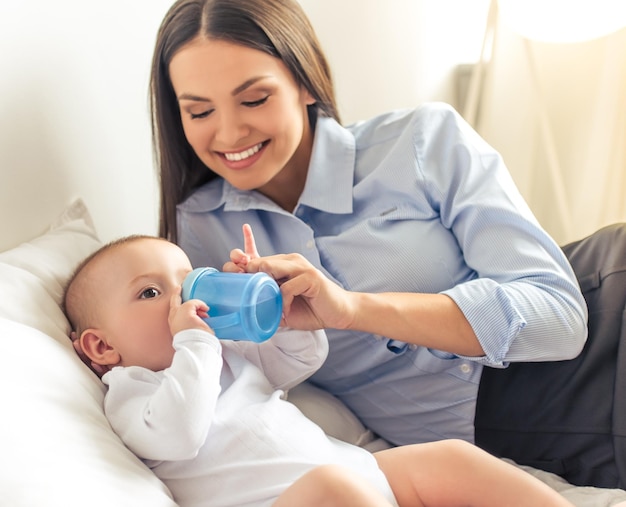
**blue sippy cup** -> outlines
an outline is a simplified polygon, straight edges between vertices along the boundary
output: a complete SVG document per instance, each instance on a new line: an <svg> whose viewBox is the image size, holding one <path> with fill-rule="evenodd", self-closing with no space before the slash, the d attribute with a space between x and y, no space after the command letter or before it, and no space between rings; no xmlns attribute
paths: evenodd
<svg viewBox="0 0 626 507"><path fill-rule="evenodd" d="M211 267L198 267L188 274L182 285L182 300L200 299L209 306L208 319L204 319L219 339L248 340L255 342L262 342L270 338L277 331L282 315L282 296L275 280L265 273L250 274L221 272Z"/></svg>

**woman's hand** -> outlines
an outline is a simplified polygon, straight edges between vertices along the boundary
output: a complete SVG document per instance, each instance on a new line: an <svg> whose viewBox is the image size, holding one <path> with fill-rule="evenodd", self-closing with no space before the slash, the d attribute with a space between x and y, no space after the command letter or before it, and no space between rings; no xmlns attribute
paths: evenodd
<svg viewBox="0 0 626 507"><path fill-rule="evenodd" d="M281 324L295 329L308 330L329 328L344 329L349 327L353 319L357 306L354 302L354 295L338 286L300 254L288 254L250 259L247 264L247 272L265 272L274 278L280 287L283 298L283 320Z"/></svg>
<svg viewBox="0 0 626 507"><path fill-rule="evenodd" d="M299 254L278 255L265 257L260 257L255 242L251 227L246 223L243 227L244 249L232 249L230 256L231 260L224 265L223 271L234 272L265 272L274 278L280 286L283 299L283 317L281 324L295 329L310 330L329 328L347 328L353 319L353 312L357 305L349 303L354 299L351 293L340 288Z"/></svg>
<svg viewBox="0 0 626 507"><path fill-rule="evenodd" d="M233 249L230 254L230 261L224 264L222 270L226 272L236 272L245 273L249 261L260 257L257 249L251 227L249 224L244 224L242 228L244 241L244 250L238 249Z"/></svg>

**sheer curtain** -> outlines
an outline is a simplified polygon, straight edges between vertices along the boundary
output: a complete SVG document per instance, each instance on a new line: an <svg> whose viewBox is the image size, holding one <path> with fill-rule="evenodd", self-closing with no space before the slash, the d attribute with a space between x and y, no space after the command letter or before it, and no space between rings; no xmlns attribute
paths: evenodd
<svg viewBox="0 0 626 507"><path fill-rule="evenodd" d="M487 29L493 30L484 50L486 65L474 76L476 87L470 90L465 114L487 141L501 152L519 188L542 225L562 244L582 237L607 224L626 220L626 28L606 36L583 42L569 43L551 43L532 41L517 34L497 17L497 12L492 11L493 17Z"/></svg>

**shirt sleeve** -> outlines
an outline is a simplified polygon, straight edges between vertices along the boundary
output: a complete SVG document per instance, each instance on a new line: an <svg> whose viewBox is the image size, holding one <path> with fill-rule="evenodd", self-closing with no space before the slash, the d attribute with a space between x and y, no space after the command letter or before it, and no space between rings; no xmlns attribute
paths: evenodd
<svg viewBox="0 0 626 507"><path fill-rule="evenodd" d="M286 328L280 328L272 338L260 344L246 341L224 342L222 346L236 348L249 361L261 369L275 389L281 389L286 390L300 383L317 371L324 362L328 353L328 341L324 331L299 331Z"/></svg>
<svg viewBox="0 0 626 507"><path fill-rule="evenodd" d="M215 336L200 330L186 330L176 334L173 341L175 352L172 365L162 372L155 372L139 367L116 367L103 376L103 382L109 386L105 401L105 412L114 430L130 450L143 459L158 460L180 460L194 457L206 439L214 415L220 390L220 376L222 367L221 344Z"/></svg>
<svg viewBox="0 0 626 507"><path fill-rule="evenodd" d="M439 214L443 225L453 231L467 264L477 276L444 292L456 302L474 330L485 352L484 358L468 358L493 366L503 366L512 361L543 361L568 359L576 356L583 347L587 334L587 308L571 266L560 248L539 224L519 192L499 154L492 148L452 109L442 108L428 118L430 136L419 137L416 143L419 169L424 179L431 204Z"/></svg>

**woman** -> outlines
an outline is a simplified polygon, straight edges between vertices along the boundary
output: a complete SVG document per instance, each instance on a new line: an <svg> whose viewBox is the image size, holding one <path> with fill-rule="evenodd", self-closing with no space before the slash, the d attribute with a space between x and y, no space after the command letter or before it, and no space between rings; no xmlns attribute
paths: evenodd
<svg viewBox="0 0 626 507"><path fill-rule="evenodd" d="M259 251L264 257L295 252L301 256L267 258L265 270L279 269L281 262L297 262L320 283L321 295L307 302L317 305L324 294L330 307L316 325L326 328L330 344L329 358L312 380L344 401L369 428L396 445L458 437L471 442L477 389L483 366L503 367L512 361L542 361L575 358L586 339L586 307L573 273L561 250L539 225L515 187L500 157L448 105L425 104L415 110L389 113L347 128L340 125L329 68L311 25L296 0L178 0L167 13L159 32L154 55L151 85L154 138L161 182L161 235L180 244L195 266L224 264L233 245L239 244L242 224L251 224Z"/></svg>

